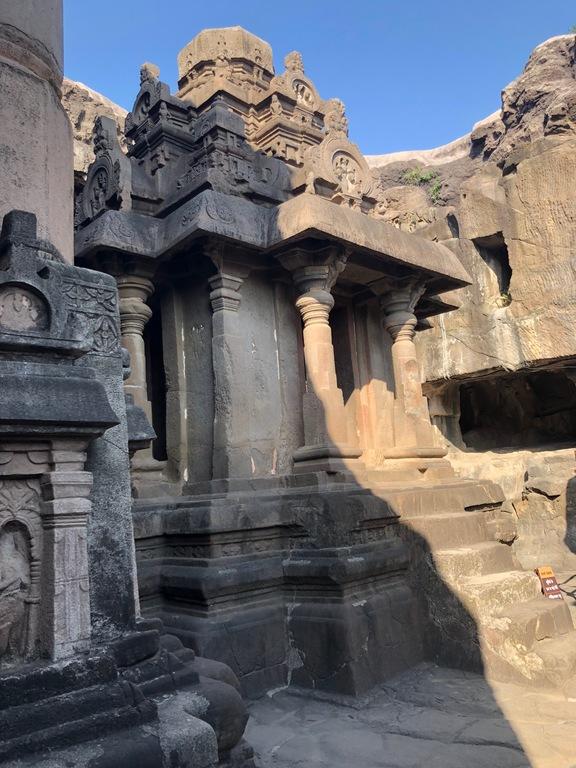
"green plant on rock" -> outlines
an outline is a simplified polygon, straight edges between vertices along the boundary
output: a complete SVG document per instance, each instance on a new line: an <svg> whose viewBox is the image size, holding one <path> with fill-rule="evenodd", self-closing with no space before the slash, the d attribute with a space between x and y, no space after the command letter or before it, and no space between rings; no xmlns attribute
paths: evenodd
<svg viewBox="0 0 576 768"><path fill-rule="evenodd" d="M576 34L576 24L572 26L569 31L570 34Z"/></svg>
<svg viewBox="0 0 576 768"><path fill-rule="evenodd" d="M402 183L413 186L427 186L431 201L436 206L441 200L441 191L443 182L438 171L432 170L425 170L421 168L412 168L405 171L402 176Z"/></svg>
<svg viewBox="0 0 576 768"><path fill-rule="evenodd" d="M420 168L413 168L405 171L402 177L403 183L414 186L422 186L429 183L438 177L438 171L430 170L427 171Z"/></svg>
<svg viewBox="0 0 576 768"><path fill-rule="evenodd" d="M429 192L432 203L435 205L439 203L441 198L440 194L442 186L442 179L436 179L429 189Z"/></svg>

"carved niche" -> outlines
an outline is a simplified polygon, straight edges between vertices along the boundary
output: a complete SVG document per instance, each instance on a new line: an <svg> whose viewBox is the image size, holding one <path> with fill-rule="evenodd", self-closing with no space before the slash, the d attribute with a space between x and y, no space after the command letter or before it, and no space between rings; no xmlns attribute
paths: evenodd
<svg viewBox="0 0 576 768"><path fill-rule="evenodd" d="M40 598L40 574L42 529L39 510L40 506L40 495L38 481L34 479L6 479L0 481L0 665L35 657L38 645L38 613Z"/></svg>
<svg viewBox="0 0 576 768"><path fill-rule="evenodd" d="M94 150L96 159L89 169L86 182L77 211L77 226L93 219L106 209L121 209L126 210L131 208L131 165L129 160L123 152L118 141L116 122L110 118L99 116L95 122L93 136Z"/></svg>
<svg viewBox="0 0 576 768"><path fill-rule="evenodd" d="M373 194L374 180L369 168L358 147L346 138L343 112L339 117L338 129L330 131L319 145L311 147L307 150L304 160L304 167L306 171L307 191L314 191L316 179L327 184L333 189L332 201L352 207L359 207L363 199ZM335 121L338 113L332 115Z"/></svg>
<svg viewBox="0 0 576 768"><path fill-rule="evenodd" d="M48 328L49 322L49 312L45 301L39 296L27 287L8 283L0 287L0 331L17 331L44 330Z"/></svg>

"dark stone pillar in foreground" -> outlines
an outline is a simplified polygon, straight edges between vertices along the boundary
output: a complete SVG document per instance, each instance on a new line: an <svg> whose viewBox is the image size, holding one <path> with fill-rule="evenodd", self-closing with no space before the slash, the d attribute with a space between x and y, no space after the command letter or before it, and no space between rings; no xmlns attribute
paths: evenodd
<svg viewBox="0 0 576 768"><path fill-rule="evenodd" d="M130 402L131 425L140 424L138 435L128 435L116 287L113 277L67 265L53 246L37 239L35 215L14 210L4 218L0 239L0 732L0 766L21 758L38 767L44 766L42 755L50 753L48 765L89 763L94 768L117 766L184 766L251 765L251 750L240 742L247 718L234 676L224 665L200 660L174 637L164 634L161 621L137 622L128 447L143 444L142 413Z"/></svg>

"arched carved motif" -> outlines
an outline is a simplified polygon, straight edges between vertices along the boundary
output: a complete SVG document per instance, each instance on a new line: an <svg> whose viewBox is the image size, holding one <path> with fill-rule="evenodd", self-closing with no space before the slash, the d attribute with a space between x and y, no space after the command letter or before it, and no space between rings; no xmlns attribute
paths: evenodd
<svg viewBox="0 0 576 768"><path fill-rule="evenodd" d="M24 285L13 283L7 283L0 287L0 331L17 331L46 330L49 325L49 310L47 302L32 289Z"/></svg>

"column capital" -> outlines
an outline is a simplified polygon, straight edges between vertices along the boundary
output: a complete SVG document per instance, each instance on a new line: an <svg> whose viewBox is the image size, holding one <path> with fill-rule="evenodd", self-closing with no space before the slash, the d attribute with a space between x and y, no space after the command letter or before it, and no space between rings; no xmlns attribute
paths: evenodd
<svg viewBox="0 0 576 768"><path fill-rule="evenodd" d="M292 274L294 284L299 295L314 292L320 299L323 293L330 293L342 271L345 267L351 250L338 245L331 245L321 249L313 250L302 248L295 248L281 254L276 257L282 266Z"/></svg>
<svg viewBox="0 0 576 768"><path fill-rule="evenodd" d="M131 334L142 335L145 327L152 316L152 311L146 302L154 291L154 283L147 277L137 275L125 274L116 277L119 296L119 309L122 335Z"/></svg>
<svg viewBox="0 0 576 768"><path fill-rule="evenodd" d="M380 305L383 315L384 326L394 340L401 339L413 340L417 323L415 311L418 302L426 290L426 282L420 277L388 281L387 290L380 296Z"/></svg>
<svg viewBox="0 0 576 768"><path fill-rule="evenodd" d="M328 320L329 314L334 304L334 300L332 296L328 291L320 290L314 290L301 294L296 301L296 306L300 312L305 327L315 324L328 324Z"/></svg>
<svg viewBox="0 0 576 768"><path fill-rule="evenodd" d="M120 299L131 298L138 299L144 302L147 301L154 291L154 285L151 279L145 276L134 274L121 274L116 276L116 280L120 297Z"/></svg>
<svg viewBox="0 0 576 768"><path fill-rule="evenodd" d="M226 310L230 311L237 312L240 306L241 300L240 289L244 281L243 278L230 274L220 273L208 279L211 288L210 295L210 300L213 313Z"/></svg>

